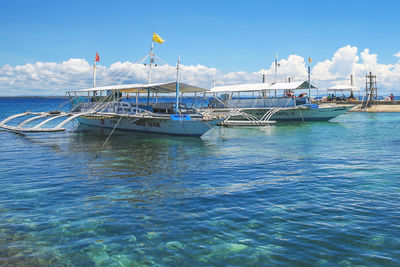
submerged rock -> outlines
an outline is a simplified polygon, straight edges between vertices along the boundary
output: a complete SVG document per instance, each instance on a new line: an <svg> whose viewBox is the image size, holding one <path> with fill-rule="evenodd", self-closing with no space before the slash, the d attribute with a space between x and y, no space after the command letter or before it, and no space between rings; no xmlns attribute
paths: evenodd
<svg viewBox="0 0 400 267"><path fill-rule="evenodd" d="M179 241L170 241L166 243L166 247L169 249L175 250L182 249L184 248L184 244L183 246Z"/></svg>
<svg viewBox="0 0 400 267"><path fill-rule="evenodd" d="M247 226L248 228L253 229L261 228L263 225L262 223L257 220L253 219L252 219L248 221Z"/></svg>
<svg viewBox="0 0 400 267"><path fill-rule="evenodd" d="M142 260L138 266L159 266L151 259L153 258L150 258Z"/></svg>
<svg viewBox="0 0 400 267"><path fill-rule="evenodd" d="M72 257L65 257L61 259L60 260L63 265L64 263L64 266L94 266L95 264L95 263L90 257L88 254L80 252L77 252L79 253L75 253Z"/></svg>
<svg viewBox="0 0 400 267"><path fill-rule="evenodd" d="M150 240L155 239L161 234L157 232L149 232L145 234L146 238Z"/></svg>
<svg viewBox="0 0 400 267"><path fill-rule="evenodd" d="M130 258L126 255L115 255L111 257L114 261L114 263L110 266L123 267L127 267L131 266L132 262Z"/></svg>
<svg viewBox="0 0 400 267"><path fill-rule="evenodd" d="M95 263L98 266L102 266L102 265L104 266L108 264L106 263L110 263L111 258L110 257L106 252L102 252L104 253L101 253L92 257L92 259Z"/></svg>
<svg viewBox="0 0 400 267"><path fill-rule="evenodd" d="M171 255L173 256L168 256L163 258L162 261L165 264L160 264L160 266L188 266L187 262L186 265L183 258L181 255ZM195 266L195 264L192 264L192 266Z"/></svg>
<svg viewBox="0 0 400 267"><path fill-rule="evenodd" d="M222 244L221 244L214 246L213 250L215 254L224 254L237 253L247 248L247 246L243 244L233 243L224 243Z"/></svg>
<svg viewBox="0 0 400 267"><path fill-rule="evenodd" d="M107 247L103 244L102 243L98 243L95 245L91 245L88 249L87 255L89 256L91 260L95 262L96 265L100 265L103 261L104 262L110 258L106 250Z"/></svg>

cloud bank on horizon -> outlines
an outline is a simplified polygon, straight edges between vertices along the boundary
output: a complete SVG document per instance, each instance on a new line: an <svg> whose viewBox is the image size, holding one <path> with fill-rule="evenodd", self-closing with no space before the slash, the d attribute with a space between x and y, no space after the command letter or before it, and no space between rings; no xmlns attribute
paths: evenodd
<svg viewBox="0 0 400 267"><path fill-rule="evenodd" d="M92 86L92 66L84 59L70 59L61 63L49 62L38 62L30 64L15 66L5 65L0 68L0 96L27 95L63 95L66 90L88 88ZM371 54L368 48L359 52L357 47L348 45L337 50L331 58L312 65L311 77L312 83L323 90L337 84L350 84L349 78L352 73L354 77L354 85L360 88L362 93L365 83L365 75L370 71L377 75L378 93L383 94L393 93L397 94L400 86L400 51L394 55L397 59L396 64L378 64L378 54ZM225 73L215 68L210 68L202 65L190 66L181 65L181 81L211 89L214 78L216 85L224 85L262 82L262 74L266 74L269 81L274 81L275 65L273 61L269 68L250 73L242 71L231 72ZM97 77L96 82L97 86L133 83L146 83L148 78L148 68L142 64L127 62L115 62L108 67L100 65L97 66ZM308 60L298 55L291 55L286 59L279 59L278 81L284 81L289 77L294 81L307 80L307 68ZM154 68L152 74L152 82L158 82L174 81L176 76L175 66L163 65Z"/></svg>

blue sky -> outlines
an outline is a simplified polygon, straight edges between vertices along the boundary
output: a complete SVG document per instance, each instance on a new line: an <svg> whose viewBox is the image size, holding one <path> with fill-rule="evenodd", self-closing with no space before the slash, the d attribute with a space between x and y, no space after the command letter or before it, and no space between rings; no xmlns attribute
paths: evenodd
<svg viewBox="0 0 400 267"><path fill-rule="evenodd" d="M400 94L397 90L400 86L400 36L398 32L400 24L400 1L341 1L216 1L179 1L173 0L155 1L43 0L0 0L0 95L62 95L66 89L87 88L92 84L92 64L97 50L101 58L97 71L97 86L130 82L147 83L147 70L142 65L134 64L150 51L152 32L158 33L166 42L160 45L155 43L156 54L171 65L153 71L154 82L175 80L174 66L179 54L182 62L182 78L187 82L208 88L212 86L214 77L217 85L260 82L263 73L267 74L267 80L272 82L274 75L273 63L275 55L279 54L279 81L285 81L289 75L294 80L307 79L308 56L312 57L312 83L323 89L338 84L347 84L351 73L354 77L356 87L365 88L365 74L370 71L376 74L381 92Z"/></svg>
<svg viewBox="0 0 400 267"><path fill-rule="evenodd" d="M83 58L90 60L98 50L103 64L107 65L117 61L137 61L149 50L152 31L155 31L167 41L163 45L157 45L157 54L171 64L175 63L177 55L181 55L184 64L200 64L226 71L255 71L270 65L277 52L282 59L293 53L305 57L311 56L314 62L322 61L332 56L337 49L349 44L360 49L369 48L371 52L379 54L379 63L394 63L397 59L392 55L400 51L400 38L398 31L400 24L399 12L400 6L399 1L217 1L42 1L1 0L0 5L0 66L8 64L12 66L40 61L60 62L72 58Z"/></svg>

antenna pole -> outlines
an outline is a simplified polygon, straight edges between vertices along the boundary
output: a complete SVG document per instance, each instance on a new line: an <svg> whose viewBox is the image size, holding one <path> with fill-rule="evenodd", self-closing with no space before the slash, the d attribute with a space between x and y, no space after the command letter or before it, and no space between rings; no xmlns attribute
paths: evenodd
<svg viewBox="0 0 400 267"><path fill-rule="evenodd" d="M177 70L176 83L176 103L175 112L178 113L179 109L179 72L180 60L180 56L178 56Z"/></svg>

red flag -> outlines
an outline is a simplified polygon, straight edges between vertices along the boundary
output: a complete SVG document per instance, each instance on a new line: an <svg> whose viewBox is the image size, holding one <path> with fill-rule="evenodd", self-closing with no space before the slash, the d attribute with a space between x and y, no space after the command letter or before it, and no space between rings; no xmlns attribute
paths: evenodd
<svg viewBox="0 0 400 267"><path fill-rule="evenodd" d="M97 52L96 53L95 61L97 62L100 61L100 58Z"/></svg>

